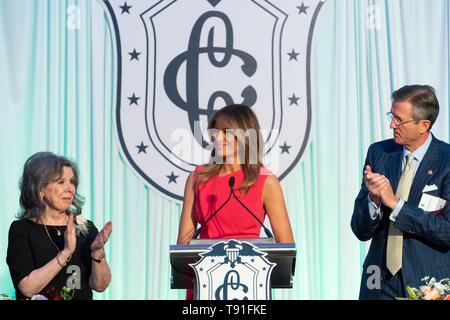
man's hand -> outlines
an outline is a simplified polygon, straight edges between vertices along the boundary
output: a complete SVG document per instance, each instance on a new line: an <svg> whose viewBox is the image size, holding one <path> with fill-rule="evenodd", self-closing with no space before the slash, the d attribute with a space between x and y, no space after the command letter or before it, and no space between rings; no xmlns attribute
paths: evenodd
<svg viewBox="0 0 450 320"><path fill-rule="evenodd" d="M382 202L381 197L381 190L386 186L387 182L386 180L387 180L384 176L377 173L373 173L371 168L368 164L365 168L364 173L364 182L369 192L370 196L375 203L379 206L380 206Z"/></svg>
<svg viewBox="0 0 450 320"><path fill-rule="evenodd" d="M381 200L384 205L389 208L393 210L397 205L399 200L395 195L389 180L385 178L387 182L383 189L381 191Z"/></svg>
<svg viewBox="0 0 450 320"><path fill-rule="evenodd" d="M399 200L396 198L389 180L383 175L377 174L379 173L374 173L369 165L366 165L364 173L364 182L368 190L373 201L379 206L382 204L394 210Z"/></svg>

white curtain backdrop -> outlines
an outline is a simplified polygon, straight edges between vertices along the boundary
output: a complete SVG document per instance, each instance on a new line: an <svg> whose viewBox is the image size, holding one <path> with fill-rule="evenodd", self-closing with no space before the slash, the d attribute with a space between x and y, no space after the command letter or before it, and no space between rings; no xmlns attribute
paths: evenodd
<svg viewBox="0 0 450 320"><path fill-rule="evenodd" d="M96 299L185 299L184 291L170 290L169 244L175 244L181 207L143 184L131 171L120 156L114 134L113 113L113 64L112 35L99 2L90 0L0 0L0 288L0 292L14 294L6 262L7 232L19 208L18 180L25 160L34 152L47 150L70 157L79 164L81 175L80 193L86 197L84 212L99 228L108 220L113 220L114 230L107 248L107 257L113 273L113 282L105 293L96 295ZM392 137L384 115L390 108L390 93L405 84L429 84L435 87L441 104L441 113L433 131L437 137L449 141L449 57L450 5L448 0L327 0L323 6L315 27L311 65L312 83L313 130L310 144L297 167L282 182L298 251L294 288L290 290L274 290L274 299L354 299L358 297L361 266L368 245L358 241L349 227L353 204L361 182L363 162L369 143ZM286 0L297 6L308 1Z"/></svg>

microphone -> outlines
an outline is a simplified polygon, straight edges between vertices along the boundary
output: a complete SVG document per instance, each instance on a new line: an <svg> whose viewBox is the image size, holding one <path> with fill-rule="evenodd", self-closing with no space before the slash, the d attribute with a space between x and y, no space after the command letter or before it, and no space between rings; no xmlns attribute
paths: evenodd
<svg viewBox="0 0 450 320"><path fill-rule="evenodd" d="M196 239L199 235L202 229L218 212L230 201L232 194L234 194L233 189L235 181L235 177L233 176L229 178L228 184L230 188L230 192L228 197L224 203L206 219L202 225L198 228L191 239Z"/></svg>
<svg viewBox="0 0 450 320"><path fill-rule="evenodd" d="M273 236L271 232L261 221L245 204L241 202L239 198L235 195L233 188L232 187L231 191L234 198L238 201L241 206L245 208L247 212L249 212L253 217L253 218L257 220L264 230L265 233L268 238L273 238Z"/></svg>
<svg viewBox="0 0 450 320"><path fill-rule="evenodd" d="M234 176L230 177L230 178L228 183L230 188L231 188L231 192L233 192L233 188L235 183L235 177Z"/></svg>

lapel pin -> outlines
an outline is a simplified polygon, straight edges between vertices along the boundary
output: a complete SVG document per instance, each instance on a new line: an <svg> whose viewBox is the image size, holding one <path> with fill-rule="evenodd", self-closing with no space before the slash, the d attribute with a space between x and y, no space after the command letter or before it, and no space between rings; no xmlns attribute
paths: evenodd
<svg viewBox="0 0 450 320"><path fill-rule="evenodd" d="M429 175L427 176L432 176L433 172L432 170L428 170L427 174Z"/></svg>

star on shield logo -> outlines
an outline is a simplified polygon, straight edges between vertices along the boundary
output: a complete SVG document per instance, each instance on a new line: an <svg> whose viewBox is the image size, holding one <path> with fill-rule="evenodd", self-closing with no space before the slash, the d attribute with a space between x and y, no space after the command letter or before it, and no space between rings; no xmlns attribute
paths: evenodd
<svg viewBox="0 0 450 320"><path fill-rule="evenodd" d="M301 158L308 144L311 127L310 57L314 25L323 2L318 0L305 0L296 5L294 1L276 0L127 0L103 0L113 40L115 54L115 130L120 149L131 169L144 181L172 199L182 200L185 180L195 166L209 162L211 148L206 131L208 120L215 111L228 104L244 104L252 108L259 120L265 144L264 164L281 179L287 176Z"/></svg>
<svg viewBox="0 0 450 320"><path fill-rule="evenodd" d="M197 263L189 265L194 269L196 276L195 294L198 300L269 300L271 297L270 282L270 278L272 271L276 264L268 261L266 257L267 254L259 251L254 245L244 241L229 240L228 242L219 242L210 247L208 252L200 254L201 258Z"/></svg>

